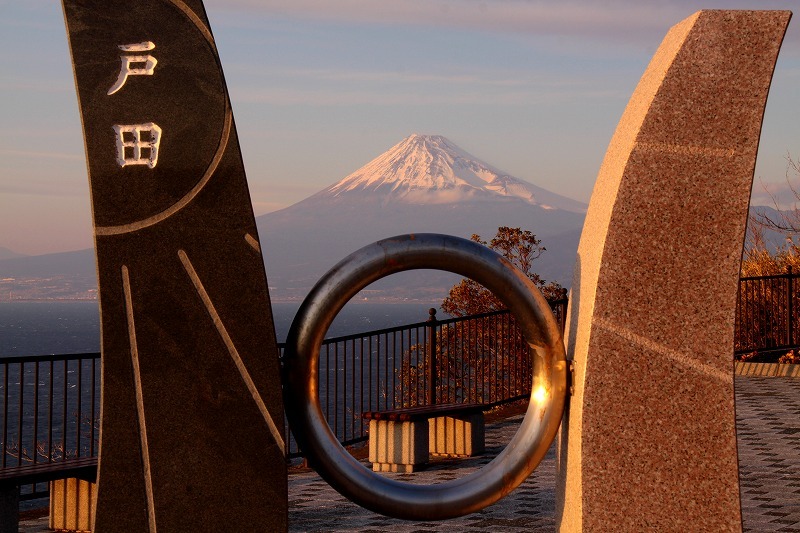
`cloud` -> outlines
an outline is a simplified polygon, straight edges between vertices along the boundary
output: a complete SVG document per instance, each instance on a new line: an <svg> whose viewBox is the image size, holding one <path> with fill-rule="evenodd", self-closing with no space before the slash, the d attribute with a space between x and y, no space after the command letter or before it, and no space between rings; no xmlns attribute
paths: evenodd
<svg viewBox="0 0 800 533"><path fill-rule="evenodd" d="M792 181L797 179L787 175L787 180L783 182L766 182L760 179L756 179L753 186L751 200L751 205L762 205L784 209L796 209L800 200L800 191Z"/></svg>
<svg viewBox="0 0 800 533"><path fill-rule="evenodd" d="M477 71L468 74L385 71L306 69L274 69L269 72L271 82L239 84L230 88L233 100L238 102L280 105L316 105L325 106L348 105L398 105L419 106L442 105L513 105L606 98L626 98L628 93L617 93L612 90L599 88L591 79L578 79L568 76L545 75L524 77Z"/></svg>
<svg viewBox="0 0 800 533"><path fill-rule="evenodd" d="M573 91L541 91L533 89L488 94L484 91L469 90L457 93L444 91L437 93L429 91L425 92L391 91L351 90L333 91L322 89L310 89L306 90L287 88L237 88L231 90L232 100L237 103L280 105L329 106L409 106L413 107L436 106L485 105L498 106L529 105L537 103L548 104L569 101L585 101L593 99L624 98L625 94L612 91L597 90Z"/></svg>
<svg viewBox="0 0 800 533"><path fill-rule="evenodd" d="M63 80L56 80L50 79L38 81L34 81L30 79L22 81L6 80L0 81L0 91L6 91L10 93L31 92L54 94L74 94L74 90L70 85L62 83Z"/></svg>
<svg viewBox="0 0 800 533"><path fill-rule="evenodd" d="M85 157L80 153L8 149L0 149L0 158L4 163L4 174L0 184L0 200L7 201L10 195L47 197L80 196L88 196L88 181L86 177Z"/></svg>
<svg viewBox="0 0 800 533"><path fill-rule="evenodd" d="M638 42L650 45L654 34L663 35L667 28L699 10L695 0L679 0L656 2L634 2L630 0L595 1L579 0L556 2L549 0L340 0L333 2L326 0L233 0L225 2L225 9L335 22L450 27L492 32L513 32L542 35L555 35L607 40L613 42ZM702 8L752 9L752 3L745 0L706 0ZM789 9L794 2L779 0L769 7Z"/></svg>
<svg viewBox="0 0 800 533"><path fill-rule="evenodd" d="M40 158L61 160L82 161L86 160L82 154L52 152L34 151L0 149L0 155L24 158L42 159Z"/></svg>
<svg viewBox="0 0 800 533"><path fill-rule="evenodd" d="M440 83L466 85L511 86L520 86L529 84L531 80L525 80L518 77L492 78L496 73L488 73L484 76L472 73L467 74L451 73L453 74L400 71L366 71L334 69L271 69L270 74L271 78L280 77L287 78L291 77L311 80L317 82L379 83L392 84L401 83L405 84L414 83ZM550 83L549 80L541 80L542 83L546 82Z"/></svg>

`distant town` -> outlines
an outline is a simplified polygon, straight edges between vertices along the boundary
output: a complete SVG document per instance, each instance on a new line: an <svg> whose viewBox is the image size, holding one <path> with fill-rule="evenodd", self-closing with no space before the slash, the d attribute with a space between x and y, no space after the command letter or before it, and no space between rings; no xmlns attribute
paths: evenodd
<svg viewBox="0 0 800 533"><path fill-rule="evenodd" d="M50 277L8 277L0 279L0 303L28 301L88 301L97 300L97 287L95 278L86 276L54 276ZM353 298L353 303L410 303L439 304L447 292L447 288L442 287L437 289L426 288L404 290L400 288L377 290L366 289ZM283 303L302 302L307 290L281 290L270 287L272 303Z"/></svg>
<svg viewBox="0 0 800 533"><path fill-rule="evenodd" d="M23 277L8 277L0 279L0 303L14 301L89 300L97 300L97 289L96 278L89 276L54 276L45 278Z"/></svg>

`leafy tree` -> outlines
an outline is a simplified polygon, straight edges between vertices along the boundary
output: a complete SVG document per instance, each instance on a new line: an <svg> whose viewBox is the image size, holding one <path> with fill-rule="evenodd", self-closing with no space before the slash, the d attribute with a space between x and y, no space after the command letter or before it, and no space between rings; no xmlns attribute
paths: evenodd
<svg viewBox="0 0 800 533"><path fill-rule="evenodd" d="M744 277L748 277L776 275L786 273L790 267L796 273L800 273L800 246L792 239L788 239L785 244L777 248L774 252L770 252L765 246L757 247L749 247L745 249L742 260L740 276Z"/></svg>
<svg viewBox="0 0 800 533"><path fill-rule="evenodd" d="M533 263L546 249L531 231L503 226L499 227L494 238L488 243L477 234L473 234L471 240L489 247L507 259L524 273L540 290L547 299L551 301L563 298L563 291L561 285L555 282L546 283L539 275L532 270ZM505 308L504 304L493 294L481 285L473 280L466 278L451 288L447 296L443 301L441 307L444 312L452 316L457 317L483 313L498 310Z"/></svg>
<svg viewBox="0 0 800 533"><path fill-rule="evenodd" d="M737 309L735 343L735 350L740 353L737 358L743 360L774 362L780 354L768 348L787 344L787 331L790 321L794 323L795 331L799 328L797 312L789 306L789 299L800 303L800 283L789 273L800 274L800 246L791 238L783 245L773 252L768 251L760 234L762 230L757 224L753 225L751 219L751 225L748 229L748 244L743 255L740 276L760 278L766 276L772 276L765 279L743 280L737 301ZM799 363L800 359L797 350L793 349L779 358L776 362ZM759 353L758 348L766 348L765 353ZM741 353L743 350L755 350L748 353Z"/></svg>
<svg viewBox="0 0 800 533"><path fill-rule="evenodd" d="M790 313L789 300L800 301L800 283L796 280L790 281L788 277L745 281L748 288L740 291L737 306L735 349L741 354L736 357L741 360L774 362L779 355L778 362L800 363L800 355L796 348L781 356L773 351L740 353L755 347L785 346L790 341L786 339L789 321L793 322L795 331L800 327L796 310ZM791 272L800 274L800 245L797 240L800 235L800 211L797 204L800 199L800 192L791 181L800 179L800 160L794 161L789 156L786 177L787 183L795 198L793 209L781 211L778 207L777 201L773 198L777 214L757 213L749 218L746 246L743 254L740 273L741 277L779 276ZM776 231L786 236L785 242L772 251L767 244L765 231Z"/></svg>
<svg viewBox="0 0 800 533"><path fill-rule="evenodd" d="M412 346L404 355L400 370L400 379L406 385L397 391L396 403L405 407L425 404L429 377L432 371L436 376L435 402L440 403L460 402L489 404L514 399L524 399L531 391L531 364L527 345L517 327L514 317L508 314L483 314L504 309L505 305L488 290L473 280L465 279L451 288L440 308L453 317L469 317L464 320L450 321L439 326L434 336L435 346L435 368L431 368L430 343ZM487 243L478 235L473 235L472 240L493 249L506 258L532 280L550 302L565 298L566 292L558 283L547 283L531 269L534 262L546 249L532 232L518 228L500 227L492 240Z"/></svg>

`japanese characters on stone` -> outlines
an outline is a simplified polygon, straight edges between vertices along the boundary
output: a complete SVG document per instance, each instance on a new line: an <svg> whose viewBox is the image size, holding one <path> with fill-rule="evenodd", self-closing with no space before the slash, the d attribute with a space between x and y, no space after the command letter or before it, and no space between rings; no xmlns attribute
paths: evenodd
<svg viewBox="0 0 800 533"><path fill-rule="evenodd" d="M162 130L154 121L136 124L118 124L112 125L116 135L116 160L120 167L131 165L145 165L152 170L157 164ZM107 93L111 97L125 86L130 76L153 76L158 62L154 56L148 53L156 47L155 43L148 41L119 45L118 48L123 52L120 56L120 71L117 79Z"/></svg>

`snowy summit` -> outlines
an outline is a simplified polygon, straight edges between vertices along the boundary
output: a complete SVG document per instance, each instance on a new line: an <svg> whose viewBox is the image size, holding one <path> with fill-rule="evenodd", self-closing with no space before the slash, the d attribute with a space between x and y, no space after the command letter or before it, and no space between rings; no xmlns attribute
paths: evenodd
<svg viewBox="0 0 800 533"><path fill-rule="evenodd" d="M550 192L518 178L511 176L484 162L461 149L443 136L413 134L367 164L319 194L333 198L339 198L343 195L378 194L384 198L384 203L395 202L418 204L436 204L453 203L496 197L512 197L546 209L560 209L576 212L585 212L586 206L579 202Z"/></svg>

